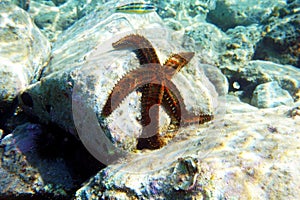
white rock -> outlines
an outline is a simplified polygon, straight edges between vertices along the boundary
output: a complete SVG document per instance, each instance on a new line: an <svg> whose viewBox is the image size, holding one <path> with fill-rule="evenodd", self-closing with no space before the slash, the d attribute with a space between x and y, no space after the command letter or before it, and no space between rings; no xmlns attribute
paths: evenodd
<svg viewBox="0 0 300 200"><path fill-rule="evenodd" d="M251 104L257 107L262 108L269 108L276 107L282 105L290 105L294 103L293 99L288 92L289 91L284 90L280 87L276 81L265 83L257 86L253 93L253 96L251 100Z"/></svg>
<svg viewBox="0 0 300 200"><path fill-rule="evenodd" d="M48 41L34 24L29 15L22 9L6 2L0 2L0 78L0 102L11 102L18 94L22 90L32 82L37 80L45 63L50 59L50 45Z"/></svg>

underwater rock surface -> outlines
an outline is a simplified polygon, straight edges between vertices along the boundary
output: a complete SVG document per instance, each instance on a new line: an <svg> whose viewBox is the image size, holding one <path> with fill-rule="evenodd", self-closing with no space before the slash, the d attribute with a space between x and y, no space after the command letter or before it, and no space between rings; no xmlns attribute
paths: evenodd
<svg viewBox="0 0 300 200"><path fill-rule="evenodd" d="M227 29L236 27L237 26L246 26L259 23L265 19L269 17L272 12L272 10L284 5L286 5L286 1L282 0L277 1L269 0L262 1L258 0L247 1L231 0L216 0L215 9L210 11L208 15L207 20L212 23L215 24L223 30L227 30Z"/></svg>
<svg viewBox="0 0 300 200"><path fill-rule="evenodd" d="M290 105L294 103L293 99L288 92L289 91L284 90L280 87L276 81L265 83L264 83L257 86L253 92L253 96L251 100L251 104L259 108L269 108L276 107L282 105Z"/></svg>
<svg viewBox="0 0 300 200"><path fill-rule="evenodd" d="M299 52L300 44L300 11L299 9L300 5L300 1L291 1L285 6L279 7L273 11L270 18L266 20L264 29L265 31L263 39L258 43L255 52L254 59L266 60L276 62L276 63L293 65L300 68L300 50Z"/></svg>
<svg viewBox="0 0 300 200"><path fill-rule="evenodd" d="M0 61L1 59L0 66L0 110L7 104L11 103L18 93L30 84L38 79L43 66L50 59L50 44L47 39L43 36L41 32L32 21L29 14L22 9L12 4L5 2L0 2Z"/></svg>
<svg viewBox="0 0 300 200"><path fill-rule="evenodd" d="M68 191L74 188L72 180L68 170L66 169L66 165L62 159L53 160L43 159L38 155L36 143L37 137L43 133L39 124L26 123L19 126L11 133L0 139L0 158L1 156L0 165L0 197L9 199L10 198L19 196L24 198L28 198L32 195L37 193L41 194L42 199L43 195L48 196L53 196L57 198L62 197L66 197Z"/></svg>
<svg viewBox="0 0 300 200"><path fill-rule="evenodd" d="M125 149L135 149L137 136L141 133L141 126L138 121L140 114L139 93L134 92L128 96L116 111L105 121L101 118L103 106L115 84L130 71L140 67L137 58L127 50L121 51L113 50L112 43L129 34L140 34L150 40L156 51L162 64L170 55L186 51L180 47L180 42L172 40L172 34L162 24L161 18L154 12L142 15L105 12L96 12L81 19L63 34L54 44L50 63L44 69L40 81L29 86L20 96L20 100L25 111L32 115L36 116L44 123L54 122L67 131L76 134L78 120L84 121L90 110L97 119L108 132L113 141ZM209 65L202 65L198 60L198 55L195 55L188 65L173 77L172 81L178 87L179 91L184 98L186 109L195 113L213 113L216 106L215 104L218 94L223 95L227 93L228 87L227 81L220 71ZM106 19L101 22L97 19ZM207 71L203 68L212 68ZM30 102L25 101L30 98ZM216 92L215 86L218 88Z"/></svg>
<svg viewBox="0 0 300 200"><path fill-rule="evenodd" d="M127 13L115 12L116 6L132 3L136 0L107 1L103 0L55 0L49 1L31 0L28 9L25 0L14 0L23 10L8 3L0 2L0 23L1 27L0 52L1 64L10 61L12 66L20 66L17 71L6 73L6 67L0 67L0 95L5 94L5 102L10 102L17 95L22 108L12 109L0 103L0 199L21 198L36 198L89 199L277 199L297 199L300 193L299 177L300 167L299 147L300 113L300 71L297 67L299 59L299 0L277 1L196 0L183 2L178 0L154 1L158 12ZM139 60L131 50L115 51L111 44L130 33L140 34L146 37L156 49L161 64L173 53L184 51L196 52L194 57L172 81L176 84L185 99L186 109L196 113L202 111L215 114L213 120L205 124L183 127L167 145L157 150L135 150L136 139L141 129L141 90L134 91L123 101L121 106L105 120L101 117L102 107L114 85L128 73L140 67ZM105 162L106 169L96 160L90 161L92 156L76 137L78 126L91 142L100 138L91 134L100 125L108 129L106 137L116 146L131 152L116 163ZM171 122L166 112L161 111L161 131ZM29 114L34 122L26 123L19 117L20 112ZM53 48L50 56L50 45L41 32L47 36ZM37 141L42 134L45 138L42 143ZM7 115L15 116L20 119L7 119ZM41 127L51 129L46 135ZM231 94L222 99L216 98L225 94ZM25 80L23 86L19 87L20 80ZM12 95L7 97L8 86ZM46 158L40 156L41 151ZM31 21L30 15L37 27ZM66 131L61 131L57 125Z"/></svg>
<svg viewBox="0 0 300 200"><path fill-rule="evenodd" d="M163 149L152 152L144 152L144 159L132 157L127 159L122 163L111 165L101 171L81 188L76 194L77 199L103 199L107 198L126 199L184 199L188 198L203 199L226 199L230 198L237 199L281 199L285 198L294 199L299 196L300 170L300 160L299 156L300 150L299 142L300 115L290 117L291 107L283 106L260 110L252 109L244 110L247 104L235 101L231 102L233 98L228 98L227 104L233 106L241 110L227 113L221 123L212 123L203 128L193 128L184 130L181 136L188 139L175 141ZM160 169L160 165L166 166Z"/></svg>
<svg viewBox="0 0 300 200"><path fill-rule="evenodd" d="M291 96L295 102L299 101L300 87L300 80L299 78L300 74L300 70L293 66L276 64L272 62L266 61L254 60L248 62L245 66L240 68L235 71L231 69L225 69L228 74L230 89L239 95L241 99L246 102L250 102L253 92L257 85L265 83L272 81L277 81L280 87L285 90L288 91ZM239 87L234 89L234 83L238 83Z"/></svg>

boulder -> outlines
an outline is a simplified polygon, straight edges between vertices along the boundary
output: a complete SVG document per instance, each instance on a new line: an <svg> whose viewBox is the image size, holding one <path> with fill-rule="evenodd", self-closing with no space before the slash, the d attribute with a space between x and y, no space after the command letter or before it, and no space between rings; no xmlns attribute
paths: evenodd
<svg viewBox="0 0 300 200"><path fill-rule="evenodd" d="M31 19L29 14L22 9L14 5L7 2L0 2L0 61L1 59L0 67L0 109L1 115L3 110L1 108L5 108L8 104L11 104L14 98L31 83L36 82L40 77L41 72L44 66L50 60L50 44L40 31L35 25Z"/></svg>

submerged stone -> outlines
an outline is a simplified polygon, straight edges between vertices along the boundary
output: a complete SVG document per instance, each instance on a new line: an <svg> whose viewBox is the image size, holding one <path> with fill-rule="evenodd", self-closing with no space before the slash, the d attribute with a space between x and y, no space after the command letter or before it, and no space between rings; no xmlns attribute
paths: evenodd
<svg viewBox="0 0 300 200"><path fill-rule="evenodd" d="M262 108L269 108L276 107L282 105L292 105L294 101L293 100L293 99L288 92L288 91L282 89L278 84L278 82L274 81L258 85L255 89L253 93L253 96L251 100L251 104L257 107Z"/></svg>
<svg viewBox="0 0 300 200"><path fill-rule="evenodd" d="M140 93L138 89L129 94L114 112L110 116L103 118L102 109L115 85L122 78L133 70L141 67L136 55L132 53L130 49L116 50L112 47L113 43L130 34L136 34L144 36L153 46L162 65L172 54L188 51L182 48L179 41L173 39L172 32L165 27L160 17L154 12L143 14L134 14L114 13L114 9L103 12L94 12L81 19L65 32L61 36L53 45L52 58L49 64L44 69L39 82L31 85L24 92L19 98L26 112L37 117L44 123L54 122L67 131L84 136L89 143L102 141L105 145L104 139L108 137L115 147L129 151L134 150L137 142L137 137L141 134L142 128L140 121L141 117ZM202 65L197 55L178 73L172 79L172 83L176 85L184 101L184 105L188 111L197 114L213 114L217 106L217 92L212 82L216 83L216 87L220 88L218 92L223 96L227 91L226 80L218 69L205 71L204 67L215 68L212 66ZM169 121L165 111L161 108L162 123L159 127L167 127ZM105 132L105 138L96 132L99 128ZM93 144L99 152L98 144Z"/></svg>
<svg viewBox="0 0 300 200"><path fill-rule="evenodd" d="M271 11L277 7L287 3L283 0L276 1L270 0L261 1L259 0L246 1L232 0L217 0L216 3L215 9L210 11L207 18L211 22L224 30L238 26L246 26L259 23L270 15Z"/></svg>
<svg viewBox="0 0 300 200"><path fill-rule="evenodd" d="M1 59L0 68L0 106L7 103L7 104L11 103L21 90L25 89L30 84L38 79L43 67L50 57L50 44L33 22L28 14L22 9L12 4L5 2L0 2L0 61Z"/></svg>
<svg viewBox="0 0 300 200"><path fill-rule="evenodd" d="M271 198L278 199L286 198L295 199L300 195L298 187L300 179L299 173L300 167L299 149L300 139L299 134L300 120L286 116L291 107L283 106L275 108L259 109L251 109L245 110L243 106L229 100L229 104L237 107L238 112L234 111L225 115L223 124L215 127L213 122L211 129L189 129L181 133L189 139L182 141L177 141L171 144L167 148L151 152L145 152L142 157L135 157L127 158L124 162L111 165L101 171L76 192L76 199L85 199L92 196L100 198L137 199L179 199L227 199L231 198L244 199L267 199Z"/></svg>

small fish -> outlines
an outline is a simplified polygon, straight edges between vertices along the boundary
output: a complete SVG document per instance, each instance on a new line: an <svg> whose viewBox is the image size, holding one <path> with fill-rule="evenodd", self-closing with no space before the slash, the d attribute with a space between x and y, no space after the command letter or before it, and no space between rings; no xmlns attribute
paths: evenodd
<svg viewBox="0 0 300 200"><path fill-rule="evenodd" d="M126 4L118 7L116 8L116 12L130 13L135 14L142 14L152 12L154 12L156 9L154 5L150 3L129 3L131 4Z"/></svg>

